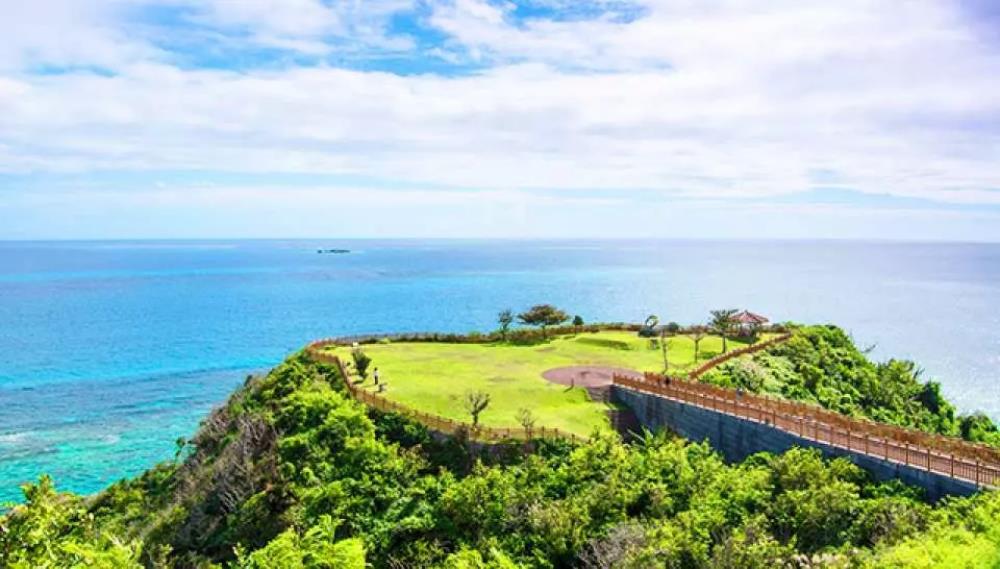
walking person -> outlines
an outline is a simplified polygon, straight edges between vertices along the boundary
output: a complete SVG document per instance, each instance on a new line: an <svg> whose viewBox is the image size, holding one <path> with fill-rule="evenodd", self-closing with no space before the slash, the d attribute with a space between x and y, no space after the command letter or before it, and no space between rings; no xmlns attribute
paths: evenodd
<svg viewBox="0 0 1000 569"><path fill-rule="evenodd" d="M378 386L379 384L380 376L379 371L377 367L375 367L373 371L374 386Z"/></svg>

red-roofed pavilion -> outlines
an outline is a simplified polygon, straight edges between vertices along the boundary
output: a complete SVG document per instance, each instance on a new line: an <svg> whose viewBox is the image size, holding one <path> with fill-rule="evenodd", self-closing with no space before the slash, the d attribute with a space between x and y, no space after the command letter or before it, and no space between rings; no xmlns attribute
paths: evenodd
<svg viewBox="0 0 1000 569"><path fill-rule="evenodd" d="M761 315L744 310L734 315L733 320L739 328L741 335L751 335L755 333L757 329L769 322L767 318Z"/></svg>

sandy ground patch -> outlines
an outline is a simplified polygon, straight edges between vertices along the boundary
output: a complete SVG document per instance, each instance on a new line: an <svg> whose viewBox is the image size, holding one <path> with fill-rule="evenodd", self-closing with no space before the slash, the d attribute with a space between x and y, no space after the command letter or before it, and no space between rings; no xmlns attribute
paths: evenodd
<svg viewBox="0 0 1000 569"><path fill-rule="evenodd" d="M599 366L566 366L547 370L542 374L543 378L551 382L563 385L581 387L599 387L611 385L612 381L612 375L616 373L621 375L640 376L639 372L630 369Z"/></svg>

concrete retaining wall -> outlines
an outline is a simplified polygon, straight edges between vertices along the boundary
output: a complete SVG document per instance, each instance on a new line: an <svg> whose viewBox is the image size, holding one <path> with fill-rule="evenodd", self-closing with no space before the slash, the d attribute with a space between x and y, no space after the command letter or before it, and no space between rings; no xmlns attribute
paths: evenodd
<svg viewBox="0 0 1000 569"><path fill-rule="evenodd" d="M644 428L654 431L666 428L690 440L701 442L706 440L730 462L738 462L755 453L763 451L780 453L795 447L819 448L827 457L843 456L872 473L876 479L883 480L897 478L908 484L922 487L930 500L935 501L946 495L968 495L978 491L975 484L910 466L903 465L809 440L771 426L650 394L638 392L615 385L612 389L613 400L630 408Z"/></svg>

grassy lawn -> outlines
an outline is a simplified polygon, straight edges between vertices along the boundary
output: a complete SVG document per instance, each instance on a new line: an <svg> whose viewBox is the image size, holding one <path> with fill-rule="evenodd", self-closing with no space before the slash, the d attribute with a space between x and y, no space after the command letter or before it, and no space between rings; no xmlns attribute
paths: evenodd
<svg viewBox="0 0 1000 569"><path fill-rule="evenodd" d="M492 402L480 419L482 424L497 427L518 427L517 413L520 408L529 408L537 419L536 427L557 428L585 436L597 429L610 429L605 413L606 405L589 401L585 390L553 384L543 379L541 373L552 368L576 365L596 365L627 368L639 371L662 371L662 352L632 332L603 331L555 338L544 344L521 346L503 344L398 343L365 345L363 349L373 359L371 368L378 367L383 381L389 384L384 396L420 410L441 416L468 422L470 418L463 407L463 396L470 391L482 390L492 395ZM694 366L694 344L687 336L668 338L668 353L672 372L684 371ZM722 338L712 336L701 340L699 362L721 352ZM351 362L349 346L332 349L345 362ZM729 340L730 349L741 347L740 343ZM363 385L373 389L371 377Z"/></svg>

